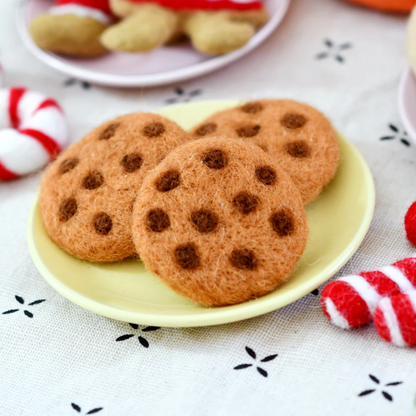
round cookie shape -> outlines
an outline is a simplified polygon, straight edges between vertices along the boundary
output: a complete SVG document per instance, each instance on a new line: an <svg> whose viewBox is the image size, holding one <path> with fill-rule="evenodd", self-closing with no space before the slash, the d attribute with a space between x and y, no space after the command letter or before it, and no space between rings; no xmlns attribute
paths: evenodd
<svg viewBox="0 0 416 416"><path fill-rule="evenodd" d="M320 112L311 106L291 100L263 100L247 103L241 106L216 113L194 128L191 134L196 138L219 136L243 139L259 146L273 157L290 176L300 191L305 205L309 203L318 197L324 187L333 177L338 166L339 150L335 132L329 120Z"/></svg>
<svg viewBox="0 0 416 416"><path fill-rule="evenodd" d="M307 220L300 193L290 178L269 155L252 143L224 138L210 138L190 142L175 150L145 178L134 205L133 218L133 237L136 248L147 268L158 276L173 290L195 301L208 306L215 306L237 304L269 293L290 276L306 245L308 236ZM166 191L157 186L162 179L172 172L176 172L177 186Z"/></svg>
<svg viewBox="0 0 416 416"><path fill-rule="evenodd" d="M146 174L155 167L171 150L190 139L189 135L175 123L157 114L135 113L119 117L105 123L86 135L83 139L66 150L49 166L42 180L40 195L40 204L43 221L49 236L62 248L71 254L81 259L97 262L109 262L121 260L135 253L131 232L131 218L134 200Z"/></svg>

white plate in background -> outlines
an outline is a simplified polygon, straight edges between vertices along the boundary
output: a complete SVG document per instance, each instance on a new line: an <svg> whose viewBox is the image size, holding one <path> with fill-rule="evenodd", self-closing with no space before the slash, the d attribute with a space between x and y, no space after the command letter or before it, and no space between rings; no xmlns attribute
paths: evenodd
<svg viewBox="0 0 416 416"><path fill-rule="evenodd" d="M416 78L412 71L410 67L404 71L399 86L398 101L399 113L405 130L414 143L416 143Z"/></svg>
<svg viewBox="0 0 416 416"><path fill-rule="evenodd" d="M257 47L268 38L281 22L287 11L290 0L263 0L269 12L270 19L253 37L244 47L222 56L208 56L197 51L188 43L175 45L159 48L149 53L137 54L110 53L102 57L90 59L78 59L66 57L43 51L34 43L27 29L31 21L35 16L48 10L53 4L53 0L26 0L19 6L17 23L19 32L24 43L35 56L46 64L61 72L78 79L101 85L119 87L146 87L162 85L186 80L209 73L227 65L239 59Z"/></svg>

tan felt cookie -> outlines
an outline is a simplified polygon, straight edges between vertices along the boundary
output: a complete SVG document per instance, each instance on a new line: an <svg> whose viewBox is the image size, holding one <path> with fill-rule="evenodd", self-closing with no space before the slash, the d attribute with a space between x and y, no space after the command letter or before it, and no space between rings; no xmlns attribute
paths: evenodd
<svg viewBox="0 0 416 416"><path fill-rule="evenodd" d="M210 117L193 129L192 135L198 138L222 135L233 138L240 138L258 145L271 155L289 174L300 191L305 205L318 197L324 187L333 177L337 168L339 157L339 150L335 132L329 120L320 112L311 106L291 100L263 100L254 102L249 102L239 107L219 112Z"/></svg>
<svg viewBox="0 0 416 416"><path fill-rule="evenodd" d="M100 36L109 25L88 17L80 17L73 14L56 15L44 14L35 18L31 23L30 28L30 32L35 43L41 48L45 50L70 56L87 57L93 57L105 54L107 51L101 44L99 40Z"/></svg>
<svg viewBox="0 0 416 416"><path fill-rule="evenodd" d="M136 199L133 215L133 236L136 247L147 268L158 276L176 292L205 305L224 305L235 304L267 294L290 276L305 247L308 236L307 220L300 194L290 178L269 155L251 143L223 138L209 138L188 143L174 151L154 170L146 177Z"/></svg>
<svg viewBox="0 0 416 416"><path fill-rule="evenodd" d="M135 253L131 232L131 217L134 200L146 174L156 166L173 149L189 140L189 135L173 122L156 114L135 113L117 118L102 125L91 132L60 155L50 166L43 177L40 194L40 203L43 221L50 237L61 247L71 254L82 259L97 262L118 261Z"/></svg>

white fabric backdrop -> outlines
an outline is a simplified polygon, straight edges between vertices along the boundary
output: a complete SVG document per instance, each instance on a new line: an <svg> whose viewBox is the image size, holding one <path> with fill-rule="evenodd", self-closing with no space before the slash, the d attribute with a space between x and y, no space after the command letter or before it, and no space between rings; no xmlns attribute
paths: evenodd
<svg viewBox="0 0 416 416"><path fill-rule="evenodd" d="M0 415L83 415L92 410L101 415L295 415L415 415L416 378L415 349L397 349L381 340L372 325L350 333L331 326L320 309L319 296L311 294L286 308L252 320L217 327L185 329L160 329L150 333L98 316L70 303L46 284L31 262L26 242L26 225L29 208L41 179L39 174L0 186L0 312L20 308L19 312L0 316ZM372 226L360 249L339 274L372 269L410 255L414 251L405 238L402 222L406 209L416 198L414 183L416 146L406 146L399 140L403 135L396 104L399 77L406 64L404 49L406 18L381 14L348 5L338 0L294 0L284 23L267 42L250 55L225 69L188 83L149 90L122 90L94 87L85 90L79 82L65 87L66 77L46 67L30 55L18 38L14 17L17 0L3 0L0 4L0 59L7 73L7 85L23 85L40 90L60 100L70 120L73 142L103 120L126 112L154 109L165 105L167 100L178 97L180 102L193 90L202 90L193 100L274 97L292 97L316 105L330 116L337 128L355 142L369 163L376 181L377 203ZM236 371L233 367L245 363L252 364L273 353L279 357L260 365L269 375L264 378L253 366ZM25 316L14 295L23 297L26 308L34 314L33 319ZM147 339L151 347L143 348L137 340L138 334ZM118 343L115 339L124 334L136 334L133 338ZM246 345L257 353L257 361L247 355ZM359 397L359 392L376 388L374 393ZM330 56L317 60L317 54L330 51ZM26 304L39 299L47 300L31 307ZM394 399L390 402L381 394L383 389ZM396 125L400 133L394 134L388 124ZM393 135L396 139L380 141L380 137ZM183 96L176 95L176 87L184 88ZM333 43L332 49L323 43L326 38ZM378 378L379 384L369 378L369 373ZM337 53L343 57L343 63L335 59ZM384 386L392 382L403 382L394 386Z"/></svg>

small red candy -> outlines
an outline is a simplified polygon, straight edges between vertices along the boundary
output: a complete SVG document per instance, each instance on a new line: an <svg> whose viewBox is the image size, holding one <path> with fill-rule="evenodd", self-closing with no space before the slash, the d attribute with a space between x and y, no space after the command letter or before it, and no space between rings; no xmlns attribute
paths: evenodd
<svg viewBox="0 0 416 416"><path fill-rule="evenodd" d="M407 238L411 244L416 245L416 202L414 202L410 207L407 212L405 218L405 222L404 220L406 233Z"/></svg>
<svg viewBox="0 0 416 416"><path fill-rule="evenodd" d="M370 272L364 272L354 275L345 276L326 285L321 295L321 303L324 312L333 324L345 329L355 328L365 324L371 321L377 305L383 297L391 297L398 294L416 289L416 258L406 258L395 263L389 266L383 267L378 270Z"/></svg>

